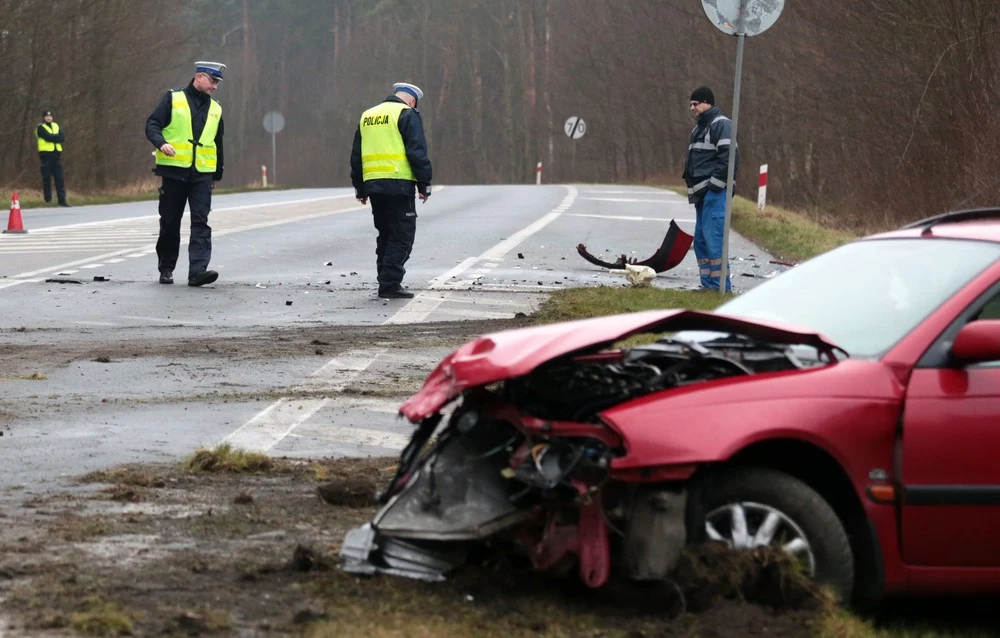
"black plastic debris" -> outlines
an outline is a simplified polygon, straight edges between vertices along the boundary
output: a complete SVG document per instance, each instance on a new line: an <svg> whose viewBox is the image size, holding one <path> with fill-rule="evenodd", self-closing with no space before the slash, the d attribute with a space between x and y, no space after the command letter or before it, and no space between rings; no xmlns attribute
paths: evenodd
<svg viewBox="0 0 1000 638"><path fill-rule="evenodd" d="M523 253L518 252L517 257L519 259L524 259L524 257Z"/></svg>
<svg viewBox="0 0 1000 638"><path fill-rule="evenodd" d="M75 279L62 277L56 277L54 278L50 278L45 280L46 283L53 283L76 284L83 284L79 279Z"/></svg>
<svg viewBox="0 0 1000 638"><path fill-rule="evenodd" d="M109 280L107 277L98 275L93 277L93 281L98 282L105 282Z"/></svg>
<svg viewBox="0 0 1000 638"><path fill-rule="evenodd" d="M290 300L286 300L285 305L287 306L291 306L293 302Z"/></svg>

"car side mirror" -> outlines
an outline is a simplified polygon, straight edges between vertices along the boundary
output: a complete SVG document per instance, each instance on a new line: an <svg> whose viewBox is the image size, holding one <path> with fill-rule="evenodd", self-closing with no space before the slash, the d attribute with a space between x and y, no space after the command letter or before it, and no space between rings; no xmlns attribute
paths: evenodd
<svg viewBox="0 0 1000 638"><path fill-rule="evenodd" d="M969 323L962 327L956 336L951 349L951 355L959 364L972 364L990 361L1000 361L1000 320L978 320Z"/></svg>

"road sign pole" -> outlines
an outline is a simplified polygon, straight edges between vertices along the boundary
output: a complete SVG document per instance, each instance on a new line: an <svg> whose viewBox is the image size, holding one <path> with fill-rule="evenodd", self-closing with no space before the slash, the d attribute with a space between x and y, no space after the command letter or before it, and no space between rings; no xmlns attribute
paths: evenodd
<svg viewBox="0 0 1000 638"><path fill-rule="evenodd" d="M728 170L725 205L724 227L722 253L722 265L719 286L720 295L726 295L726 282L730 272L729 263L729 238L731 222L737 143L742 70L745 39L745 17L747 0L741 0L737 25L737 49L731 134L728 158Z"/></svg>
<svg viewBox="0 0 1000 638"><path fill-rule="evenodd" d="M285 125L285 120L281 113L276 111L271 111L264 115L263 126L266 132L270 133L272 138L272 182L277 185L276 156L276 134L282 131Z"/></svg>

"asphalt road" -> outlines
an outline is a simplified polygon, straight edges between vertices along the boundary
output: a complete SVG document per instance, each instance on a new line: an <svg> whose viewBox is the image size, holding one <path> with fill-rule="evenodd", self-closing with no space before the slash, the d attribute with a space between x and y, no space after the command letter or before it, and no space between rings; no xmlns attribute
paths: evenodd
<svg viewBox="0 0 1000 638"><path fill-rule="evenodd" d="M410 427L394 419L395 408L450 348L429 344L402 349L399 342L426 334L446 334L456 320L487 329L492 321L532 312L550 291L573 286L622 285L626 279L585 262L576 252L578 242L610 262L623 253L643 259L657 250L671 218L691 233L695 213L682 197L660 189L611 185L439 186L426 204L418 204L417 237L404 283L418 295L414 300L379 300L376 295L373 230L369 207L359 205L350 189L293 190L217 196L210 218L214 236L211 268L221 272L217 283L200 288L186 287L185 246L171 287L157 284L155 244L158 225L155 202L22 211L27 234L0 234L0 350L4 355L0 416L0 490L40 489L61 477L125 462L176 459L199 447L224 441L274 454L306 456L390 454L402 446ZM776 270L767 254L734 233L730 249L737 292L756 284ZM697 268L691 252L681 265L654 280L658 287L697 287ZM291 351L281 343L308 335L319 344L305 352ZM355 332L369 326L384 332Z"/></svg>

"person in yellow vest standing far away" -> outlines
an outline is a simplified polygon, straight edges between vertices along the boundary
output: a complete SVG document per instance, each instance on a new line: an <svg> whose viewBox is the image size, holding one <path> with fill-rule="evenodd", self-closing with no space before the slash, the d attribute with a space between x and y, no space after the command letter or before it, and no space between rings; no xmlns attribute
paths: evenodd
<svg viewBox="0 0 1000 638"><path fill-rule="evenodd" d="M370 198L377 236L376 243L376 261L379 298L412 299L415 294L403 288L404 266L410 255L414 241L416 224L415 191L423 203L431 196L432 167L428 155L422 120L416 104L424 96L421 89L409 83L395 83L393 89L394 93L361 115L353 144L351 159L351 177L357 198L363 205Z"/></svg>
<svg viewBox="0 0 1000 638"><path fill-rule="evenodd" d="M201 286L217 281L218 273L208 268L212 252L211 228L208 224L213 190L222 177L224 168L223 139L224 130L221 104L212 95L220 85L226 65L216 62L200 61L195 63L195 75L185 88L168 90L145 123L145 135L156 149L154 173L163 179L159 192L159 234L156 246L160 284L173 284L173 274L179 254L181 224L186 203L190 206L191 229L188 250L189 263L188 286Z"/></svg>
<svg viewBox="0 0 1000 638"><path fill-rule="evenodd" d="M61 161L61 157L65 135L59 124L55 122L51 110L44 110L42 114L43 122L36 128L37 147L40 159L44 201L49 204L52 198L51 183L54 178L58 204L63 207L69 207L66 196L64 178L64 173Z"/></svg>

